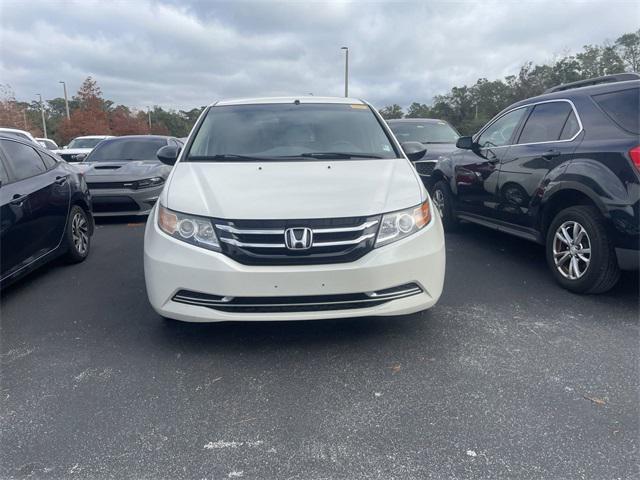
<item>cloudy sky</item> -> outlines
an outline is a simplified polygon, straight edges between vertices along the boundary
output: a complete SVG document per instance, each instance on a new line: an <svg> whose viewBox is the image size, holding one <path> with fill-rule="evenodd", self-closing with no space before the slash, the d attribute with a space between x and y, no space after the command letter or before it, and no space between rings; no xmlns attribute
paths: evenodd
<svg viewBox="0 0 640 480"><path fill-rule="evenodd" d="M585 44L615 40L620 34L637 30L640 25L640 1L565 2L561 1L440 2L248 1L203 2L174 0L86 1L26 1L0 0L0 83L9 84L20 100L34 99L37 92L49 99L63 94L59 80L65 80L72 93L89 74L97 79L107 99L140 108L150 105L187 109L231 97L308 94L343 95L344 54L339 48L346 44L350 49L350 96L365 98L379 107L396 102L406 107L412 100L428 103L435 94L447 92L452 86L475 82L478 77L493 79L515 73L525 61L544 62L569 51L577 51Z"/></svg>

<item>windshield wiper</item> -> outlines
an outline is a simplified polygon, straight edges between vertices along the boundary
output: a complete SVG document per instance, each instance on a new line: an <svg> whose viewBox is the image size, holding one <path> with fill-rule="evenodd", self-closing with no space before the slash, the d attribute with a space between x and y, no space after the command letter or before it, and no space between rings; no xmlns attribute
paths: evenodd
<svg viewBox="0 0 640 480"><path fill-rule="evenodd" d="M187 157L187 161L210 161L233 160L256 161L272 161L278 159L275 157L262 157L246 155L234 154L215 154L217 155L205 156L191 156Z"/></svg>
<svg viewBox="0 0 640 480"><path fill-rule="evenodd" d="M379 159L384 158L378 155L366 153L358 153L336 152L312 152L310 153L303 153L295 156L306 158L331 159L341 159L360 158Z"/></svg>

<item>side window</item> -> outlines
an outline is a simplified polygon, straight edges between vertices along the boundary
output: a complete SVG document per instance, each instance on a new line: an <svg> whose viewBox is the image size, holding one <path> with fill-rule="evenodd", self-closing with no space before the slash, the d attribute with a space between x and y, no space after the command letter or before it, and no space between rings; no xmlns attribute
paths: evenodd
<svg viewBox="0 0 640 480"><path fill-rule="evenodd" d="M640 133L640 121L639 117L640 105L640 88L633 88L629 89L592 96L594 100L611 119L622 128L628 131L636 134Z"/></svg>
<svg viewBox="0 0 640 480"><path fill-rule="evenodd" d="M580 127L575 114L572 109L569 115L564 126L560 135L560 140L565 140L573 138L579 131Z"/></svg>
<svg viewBox="0 0 640 480"><path fill-rule="evenodd" d="M20 180L37 175L46 171L45 165L36 150L24 144L8 140L2 140L2 146L6 154L8 164L16 180Z"/></svg>
<svg viewBox="0 0 640 480"><path fill-rule="evenodd" d="M47 154L42 152L39 152L40 155L47 169L48 170L55 167L57 165L57 161L54 158Z"/></svg>
<svg viewBox="0 0 640 480"><path fill-rule="evenodd" d="M481 148L488 148L508 145L515 130L519 124L523 116L527 110L527 108L519 108L503 116L492 124L482 133L477 142Z"/></svg>
<svg viewBox="0 0 640 480"><path fill-rule="evenodd" d="M567 102L551 102L536 105L526 122L523 128L517 143L521 144L542 142L557 141L560 137L561 132L570 112L572 111L571 105Z"/></svg>

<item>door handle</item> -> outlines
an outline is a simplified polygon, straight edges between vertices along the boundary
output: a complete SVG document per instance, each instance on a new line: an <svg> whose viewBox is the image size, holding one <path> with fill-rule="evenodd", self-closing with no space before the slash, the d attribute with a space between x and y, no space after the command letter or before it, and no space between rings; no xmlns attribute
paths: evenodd
<svg viewBox="0 0 640 480"><path fill-rule="evenodd" d="M65 176L57 176L55 180L55 183L59 185L62 185L66 183L67 179L67 177Z"/></svg>
<svg viewBox="0 0 640 480"><path fill-rule="evenodd" d="M23 204L27 197L27 195L25 195L15 194L10 202L11 205L20 206Z"/></svg>
<svg viewBox="0 0 640 480"><path fill-rule="evenodd" d="M543 154L542 157L543 158L549 160L553 158L557 157L561 155L561 152L558 150L549 150Z"/></svg>

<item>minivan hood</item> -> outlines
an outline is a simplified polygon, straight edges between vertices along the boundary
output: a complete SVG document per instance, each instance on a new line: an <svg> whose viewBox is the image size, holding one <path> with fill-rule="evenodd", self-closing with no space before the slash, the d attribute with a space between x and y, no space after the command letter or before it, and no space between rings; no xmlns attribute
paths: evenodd
<svg viewBox="0 0 640 480"><path fill-rule="evenodd" d="M262 162L180 162L176 164L161 201L170 209L185 213L227 219L295 219L351 217L372 215L406 208L420 203L423 199L423 188L411 164L405 159L376 159L368 160Z"/></svg>

